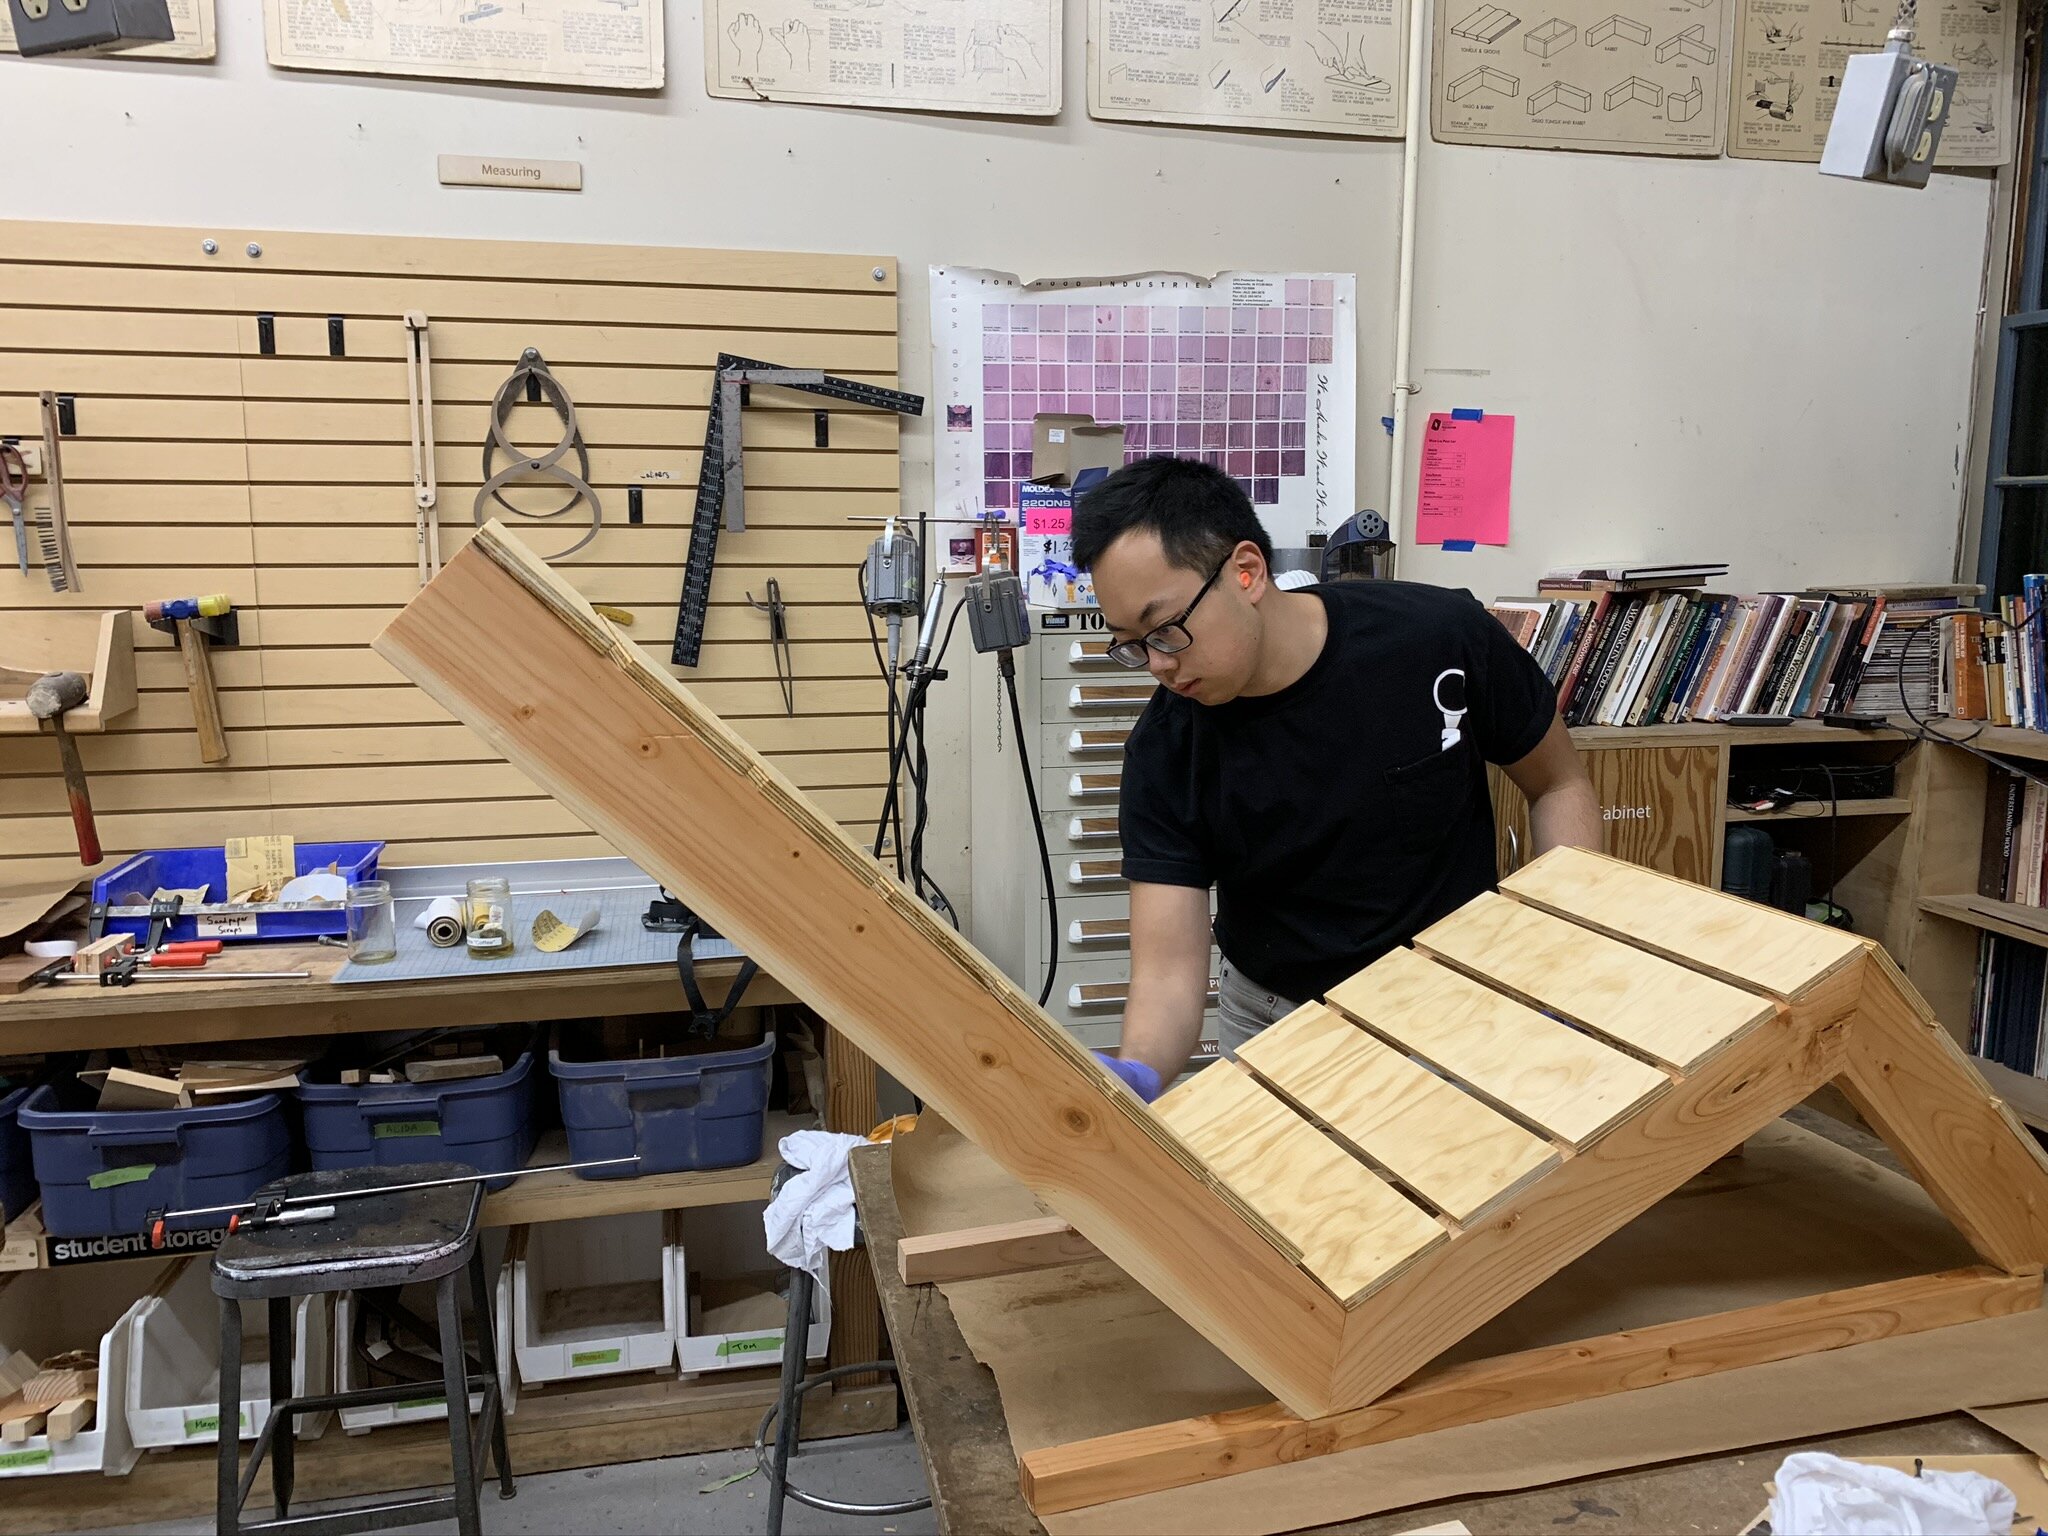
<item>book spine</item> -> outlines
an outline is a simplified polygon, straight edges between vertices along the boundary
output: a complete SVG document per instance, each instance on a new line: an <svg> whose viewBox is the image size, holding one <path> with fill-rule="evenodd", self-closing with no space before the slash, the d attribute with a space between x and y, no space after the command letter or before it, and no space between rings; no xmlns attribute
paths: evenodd
<svg viewBox="0 0 2048 1536"><path fill-rule="evenodd" d="M1637 727L1644 723L1646 712L1663 678L1683 631L1691 605L1685 604L1667 604L1664 620L1639 672L1635 685L1625 700L1620 716L1620 723Z"/></svg>
<svg viewBox="0 0 2048 1536"><path fill-rule="evenodd" d="M1865 621L1865 627L1860 649L1844 692L1843 709L1856 708L1856 700L1864 675L1884 627L1884 616L1888 601L1880 594L1873 602Z"/></svg>
<svg viewBox="0 0 2048 1536"><path fill-rule="evenodd" d="M1559 686L1560 699L1569 701L1574 698L1579 680L1606 629L1607 622L1611 616L1611 604L1608 594L1602 593L1594 595L1591 606L1582 617L1579 632Z"/></svg>
<svg viewBox="0 0 2048 1536"><path fill-rule="evenodd" d="M1745 657L1741 673L1741 687L1732 713L1750 713L1763 686L1770 659L1774 654L1788 621L1789 601L1777 595L1767 595L1765 600L1768 617L1761 625L1754 646Z"/></svg>
<svg viewBox="0 0 2048 1536"><path fill-rule="evenodd" d="M1625 673L1611 695L1604 713L1608 724L1623 726L1633 724L1633 713L1650 672L1668 641L1678 605L1667 597L1657 603L1638 629L1638 638Z"/></svg>
<svg viewBox="0 0 2048 1536"><path fill-rule="evenodd" d="M1978 881L1978 894L1997 900L2009 899L2014 842L2023 800L2025 779L2009 770L1995 769L1986 797L1986 818Z"/></svg>
<svg viewBox="0 0 2048 1536"><path fill-rule="evenodd" d="M1793 713L1809 718L1819 713L1821 697L1835 658L1843 642L1848 621L1847 603L1830 600L1825 612L1826 622L1821 631L1794 703Z"/></svg>
<svg viewBox="0 0 2048 1536"><path fill-rule="evenodd" d="M1693 718L1711 720L1719 717L1730 686L1729 680L1744 649L1759 608L1758 599L1743 598L1738 600L1731 614L1705 687L1699 696L1693 712Z"/></svg>
<svg viewBox="0 0 2048 1536"><path fill-rule="evenodd" d="M1705 598L1695 598L1691 602L1678 629L1678 638L1644 710L1643 723L1659 723L1663 720L1682 678L1691 664L1711 607Z"/></svg>
<svg viewBox="0 0 2048 1536"><path fill-rule="evenodd" d="M1811 615L1803 608L1794 609L1763 669L1763 683L1758 692L1756 708L1759 713L1776 715L1783 712L1778 705L1778 697L1791 656L1796 651Z"/></svg>
<svg viewBox="0 0 2048 1536"><path fill-rule="evenodd" d="M1617 614L1612 635L1600 658L1598 671L1591 676L1581 717L1582 722L1592 722L1612 682L1622 654L1627 648L1643 613L1644 605L1640 599L1631 599L1622 605Z"/></svg>
<svg viewBox="0 0 2048 1536"><path fill-rule="evenodd" d="M1856 599L1850 603L1851 613L1828 685L1823 706L1824 712L1847 709L1851 682L1864 640L1864 631L1871 605L1866 600Z"/></svg>
<svg viewBox="0 0 2048 1536"><path fill-rule="evenodd" d="M1690 718L1691 705L1699 692L1733 611L1734 601L1732 597L1715 597L1708 601L1707 612L1702 622L1701 632L1664 712L1663 719L1669 723L1678 723Z"/></svg>

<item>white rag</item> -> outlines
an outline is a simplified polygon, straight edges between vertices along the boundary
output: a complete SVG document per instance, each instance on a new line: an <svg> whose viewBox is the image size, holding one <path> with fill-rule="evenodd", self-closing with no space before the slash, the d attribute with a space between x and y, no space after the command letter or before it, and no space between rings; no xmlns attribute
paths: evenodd
<svg viewBox="0 0 2048 1536"><path fill-rule="evenodd" d="M782 1137L777 1147L782 1161L799 1171L787 1180L766 1208L763 1219L767 1245L772 1255L785 1265L807 1270L821 1288L827 1287L827 1252L848 1250L854 1245L856 1222L848 1159L851 1150L866 1143L861 1136L803 1129Z"/></svg>
<svg viewBox="0 0 2048 1536"><path fill-rule="evenodd" d="M1808 1452L1788 1456L1775 1477L1776 1491L1767 1513L1774 1536L2009 1536L2016 1511L2016 1496L2002 1484L1975 1472L1926 1469L1917 1477L1892 1468L1863 1464L1824 1453Z"/></svg>

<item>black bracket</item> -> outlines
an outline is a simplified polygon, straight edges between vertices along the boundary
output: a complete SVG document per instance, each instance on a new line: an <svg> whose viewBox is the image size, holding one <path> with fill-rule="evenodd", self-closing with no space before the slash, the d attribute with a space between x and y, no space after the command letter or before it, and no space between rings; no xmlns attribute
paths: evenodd
<svg viewBox="0 0 2048 1536"><path fill-rule="evenodd" d="M275 316L270 313L259 313L256 318L259 353L265 356L276 356Z"/></svg>
<svg viewBox="0 0 2048 1536"><path fill-rule="evenodd" d="M333 357L346 357L345 326L344 318L337 315L328 317L327 326L329 355Z"/></svg>
<svg viewBox="0 0 2048 1536"><path fill-rule="evenodd" d="M814 446L821 449L829 447L829 412L817 409L814 413Z"/></svg>
<svg viewBox="0 0 2048 1536"><path fill-rule="evenodd" d="M644 521L643 489L639 486L632 486L627 488L628 524L639 525Z"/></svg>
<svg viewBox="0 0 2048 1536"><path fill-rule="evenodd" d="M206 637L210 644L216 646L239 647L239 610L230 609L227 613L216 616L197 616L182 620L168 618L149 620L149 626L175 638L177 623L184 623Z"/></svg>
<svg viewBox="0 0 2048 1536"><path fill-rule="evenodd" d="M76 418L76 403L75 396L68 394L58 394L55 398L57 413L59 435L65 437L75 436L77 431Z"/></svg>

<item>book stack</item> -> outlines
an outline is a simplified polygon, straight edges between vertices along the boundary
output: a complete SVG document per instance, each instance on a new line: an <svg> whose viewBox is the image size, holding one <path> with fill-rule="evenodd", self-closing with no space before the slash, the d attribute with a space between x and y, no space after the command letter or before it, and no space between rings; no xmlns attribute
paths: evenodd
<svg viewBox="0 0 2048 1536"><path fill-rule="evenodd" d="M1993 765L1989 770L1985 803L1985 818L1977 885L1978 894L1991 899L2037 907L2048 905L2048 785L2014 770Z"/></svg>
<svg viewBox="0 0 2048 1536"><path fill-rule="evenodd" d="M2048 576L2024 575L2021 596L1999 598L1997 616L1981 619L1981 654L1987 719L1993 724L2015 726L2035 730L2048 730L2048 679L2044 679L2042 605L2048 601Z"/></svg>
<svg viewBox="0 0 2048 1536"><path fill-rule="evenodd" d="M1807 718L1847 710L1903 715L1908 703L1922 718L1981 707L1989 690L1978 629L1957 621L1977 618L1961 604L1977 587L1851 587L1737 596L1699 590L1726 567L1696 566L1554 572L1540 581L1536 597L1502 599L1490 609L1538 661L1557 689L1567 724L1633 726L1719 720L1743 714Z"/></svg>
<svg viewBox="0 0 2048 1536"><path fill-rule="evenodd" d="M1972 1013L1971 1053L2032 1076L2048 1076L2048 1051L2044 1051L2044 995L2048 995L2048 949L2004 935L1986 934L1982 938Z"/></svg>

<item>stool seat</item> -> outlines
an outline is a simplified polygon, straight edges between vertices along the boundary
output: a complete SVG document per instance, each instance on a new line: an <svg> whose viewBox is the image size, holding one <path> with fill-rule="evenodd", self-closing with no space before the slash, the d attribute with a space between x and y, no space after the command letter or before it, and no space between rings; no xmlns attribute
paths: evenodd
<svg viewBox="0 0 2048 1536"><path fill-rule="evenodd" d="M258 1299L433 1281L461 1268L474 1253L483 1196L481 1183L339 1200L332 1218L316 1222L263 1226L231 1233L213 1256L212 1287L218 1297ZM439 1163L323 1171L294 1175L266 1185L252 1198L259 1202L278 1195L299 1198L475 1174L478 1170L461 1164Z"/></svg>

